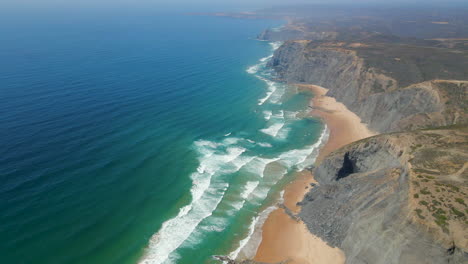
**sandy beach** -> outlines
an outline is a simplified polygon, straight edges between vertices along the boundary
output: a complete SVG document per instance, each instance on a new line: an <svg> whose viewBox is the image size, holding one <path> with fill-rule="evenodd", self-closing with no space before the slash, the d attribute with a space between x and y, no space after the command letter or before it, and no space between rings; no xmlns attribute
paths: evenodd
<svg viewBox="0 0 468 264"><path fill-rule="evenodd" d="M331 247L319 238L310 233L304 223L295 220L285 213L285 210L280 208L271 213L263 226L262 241L253 260L262 262L275 263L286 261L291 264L337 264L344 263L345 259L345 255L340 249ZM327 124L330 132L329 140L322 148L319 153L316 163L317 165L329 153L343 146L355 141L374 135L376 135L365 126L357 115L350 111L341 103L337 102L334 98L325 96L327 89L313 85L296 85L302 89L310 89L315 95L311 102L312 109L311 114L320 118ZM308 171L303 171L298 173L297 178L285 188L284 200L284 205L294 213L299 212L300 208L296 204L303 199L304 195L309 191L310 183L315 182L312 174Z"/></svg>

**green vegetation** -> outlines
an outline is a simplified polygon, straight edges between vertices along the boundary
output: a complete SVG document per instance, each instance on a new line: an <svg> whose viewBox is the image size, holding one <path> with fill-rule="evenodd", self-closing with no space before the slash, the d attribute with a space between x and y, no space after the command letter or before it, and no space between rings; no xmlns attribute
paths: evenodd
<svg viewBox="0 0 468 264"><path fill-rule="evenodd" d="M420 209L415 209L415 211L417 215L420 219L426 219L424 218L426 217L422 216L422 210Z"/></svg>
<svg viewBox="0 0 468 264"><path fill-rule="evenodd" d="M460 191L459 187L449 184L445 185L453 190L453 191L458 192Z"/></svg>
<svg viewBox="0 0 468 264"><path fill-rule="evenodd" d="M453 207L451 209L454 214L458 217L464 217L465 215L464 213L460 211Z"/></svg>
<svg viewBox="0 0 468 264"><path fill-rule="evenodd" d="M428 188L425 188L421 190L421 194L425 195L429 195L432 193L426 189Z"/></svg>
<svg viewBox="0 0 468 264"><path fill-rule="evenodd" d="M447 230L448 225L447 221L448 219L445 211L439 208L431 215L433 216L435 220L434 220L437 225L441 227L444 232L448 232L448 228Z"/></svg>
<svg viewBox="0 0 468 264"><path fill-rule="evenodd" d="M466 205L463 199L461 198L455 198L455 201L465 206L466 206Z"/></svg>

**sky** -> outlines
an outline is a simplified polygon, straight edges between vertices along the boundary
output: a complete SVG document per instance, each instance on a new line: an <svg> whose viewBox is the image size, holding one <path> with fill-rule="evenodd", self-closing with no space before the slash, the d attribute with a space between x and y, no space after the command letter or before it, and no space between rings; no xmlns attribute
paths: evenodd
<svg viewBox="0 0 468 264"><path fill-rule="evenodd" d="M208 12L219 11L251 11L257 9L267 8L279 5L306 4L315 4L319 3L334 4L350 4L354 5L365 4L379 5L388 3L397 4L411 3L412 5L419 4L425 5L430 4L434 4L444 6L457 5L461 4L468 5L468 0L369 0L0 0L0 10L4 7L8 7L32 10L47 9L76 8L95 8L118 9L124 7L138 8L167 9L185 11L204 11Z"/></svg>

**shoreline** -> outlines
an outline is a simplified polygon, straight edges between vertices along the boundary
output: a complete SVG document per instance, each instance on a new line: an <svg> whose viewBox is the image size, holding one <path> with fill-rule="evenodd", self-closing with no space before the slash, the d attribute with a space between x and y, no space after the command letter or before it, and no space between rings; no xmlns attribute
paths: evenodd
<svg viewBox="0 0 468 264"><path fill-rule="evenodd" d="M255 261L270 263L286 261L291 264L314 264L345 263L345 255L340 249L331 247L325 242L311 233L303 222L291 217L284 208L278 208L268 216L262 228L262 239L254 258ZM350 143L376 134L368 129L366 125L362 123L359 117L333 98L326 96L327 89L314 85L295 84L301 89L311 90L315 95L311 100L311 115L321 118L330 131L328 141L320 148L315 164L319 164L326 155ZM284 207L294 214L298 214L301 208L297 205L310 189L311 183L316 183L310 171L305 170L298 173L295 179L284 188Z"/></svg>

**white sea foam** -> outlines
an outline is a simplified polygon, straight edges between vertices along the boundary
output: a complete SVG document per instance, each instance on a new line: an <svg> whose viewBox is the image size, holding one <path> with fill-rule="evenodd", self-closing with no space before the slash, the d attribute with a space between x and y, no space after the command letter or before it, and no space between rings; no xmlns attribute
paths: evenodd
<svg viewBox="0 0 468 264"><path fill-rule="evenodd" d="M247 69L247 73L251 74L255 74L259 71L261 64L256 64L258 65L254 65L250 67Z"/></svg>
<svg viewBox="0 0 468 264"><path fill-rule="evenodd" d="M282 45L282 42L271 42L270 44L274 52L275 51Z"/></svg>
<svg viewBox="0 0 468 264"><path fill-rule="evenodd" d="M297 115L301 112L297 111L285 111L285 117L290 120L295 120L297 119Z"/></svg>
<svg viewBox="0 0 468 264"><path fill-rule="evenodd" d="M279 158L281 163L285 165L289 168L297 168L299 171L314 163L317 156L319 147L328 139L328 130L326 127L322 132L318 140L315 144L306 147L302 149L297 149L288 151L281 154Z"/></svg>
<svg viewBox="0 0 468 264"><path fill-rule="evenodd" d="M281 123L275 123L267 128L259 130L262 132L273 137L276 137L277 136L279 131L283 128L284 124L284 122L279 122Z"/></svg>
<svg viewBox="0 0 468 264"><path fill-rule="evenodd" d="M234 202L232 205L236 210L240 210L244 205L246 201L248 201L249 196L251 195L258 186L259 185L259 181L250 181L246 183L243 190L240 195L241 201Z"/></svg>
<svg viewBox="0 0 468 264"><path fill-rule="evenodd" d="M222 142L223 143L219 143L215 146L228 145L233 145L238 143L238 142L243 140L243 139L235 137L229 137L225 138Z"/></svg>
<svg viewBox="0 0 468 264"><path fill-rule="evenodd" d="M248 230L249 230L248 235L243 239L239 242L239 247L228 255L232 259L236 259L241 250L242 250L249 241L253 234L255 230L256 224L258 223L259 217L255 217L253 218Z"/></svg>
<svg viewBox="0 0 468 264"><path fill-rule="evenodd" d="M250 181L248 182L247 182L242 193L241 192L241 196L244 200L247 199L248 199L249 195L256 189L259 184L259 182L257 181Z"/></svg>
<svg viewBox="0 0 468 264"><path fill-rule="evenodd" d="M253 169L253 168L257 169L255 174L263 174L267 164L277 160L289 168L294 167L304 169L306 160L309 156L313 156L313 160L309 161L313 163L318 153L314 153L314 151L318 151L319 146L327 140L328 136L328 130L326 127L322 132L318 141L314 144L306 148L297 150L292 150L281 154L278 159L265 159L257 158L247 165L246 168ZM240 241L238 247L228 255L231 259L236 259L242 251L243 258L253 258L262 240L262 227L271 212L278 208L276 206L270 206L263 211L257 216L252 219L247 236ZM268 192L269 188L265 186L265 190L260 190L261 188L255 191L255 196L260 195L264 199ZM284 202L284 191L280 191L279 203ZM280 112L277 116L283 116Z"/></svg>
<svg viewBox="0 0 468 264"><path fill-rule="evenodd" d="M258 64L252 66L247 69L247 73L252 74L256 74L261 68L265 67L267 63L273 56L274 55L271 55L260 59Z"/></svg>
<svg viewBox="0 0 468 264"><path fill-rule="evenodd" d="M255 255L260 244L262 239L262 227L270 214L279 207L275 205L268 207L264 210L257 216L253 218L251 223L249 227L249 231L246 237L239 242L239 246L233 251L228 255L232 259L236 259L242 251L242 253L244 258L252 259ZM278 199L279 204L284 202L284 191L281 191L279 201Z"/></svg>
<svg viewBox="0 0 468 264"><path fill-rule="evenodd" d="M168 259L170 254L182 244L186 240L199 224L204 219L210 216L215 208L217 207L229 185L226 183L222 189L214 188L204 193L203 198L191 203L191 204L182 208L177 216L165 222L162 227L150 240L148 249L144 257L139 263L144 264L158 264L163 263Z"/></svg>
<svg viewBox="0 0 468 264"><path fill-rule="evenodd" d="M264 171L267 165L278 160L277 158L273 159L269 159L257 157L255 157L252 161L245 165L247 166L243 167L248 171L252 173L261 177L265 176L264 175Z"/></svg>
<svg viewBox="0 0 468 264"><path fill-rule="evenodd" d="M276 112L273 116L276 118L278 118L283 119L284 117L284 111L283 110L279 110L277 114Z"/></svg>
<svg viewBox="0 0 468 264"><path fill-rule="evenodd" d="M288 137L289 133L291 130L290 128L283 126L283 128L279 130L276 136L276 139L281 140L286 140Z"/></svg>
<svg viewBox="0 0 468 264"><path fill-rule="evenodd" d="M263 81L266 82L268 87L267 90L266 96L260 99L259 100L258 105L262 105L274 94L277 89L277 83L274 82L267 79L263 77L258 74L257 73L267 65L267 62L273 58L273 54L272 54L268 56L260 59L258 64L251 66L246 70L249 74L253 74L258 78ZM273 103L277 103L280 99L284 93L284 91L279 91L274 97ZM271 42L270 44L272 48L272 52L279 48L281 44L281 42ZM265 76L268 76L269 74L265 72L261 73Z"/></svg>
<svg viewBox="0 0 468 264"><path fill-rule="evenodd" d="M261 143L257 143L257 145L262 146L260 147L270 148L273 146L269 143L263 142L259 142Z"/></svg>
<svg viewBox="0 0 468 264"><path fill-rule="evenodd" d="M252 161L255 157L253 156L241 156L231 162L233 166L233 171L237 171L244 167L247 164Z"/></svg>
<svg viewBox="0 0 468 264"><path fill-rule="evenodd" d="M267 87L268 85L266 96L260 99L259 100L258 105L263 105L272 95L276 90L277 88L277 83L274 82L258 76L258 78L262 80L267 83Z"/></svg>
<svg viewBox="0 0 468 264"><path fill-rule="evenodd" d="M260 59L260 62L266 62L272 58L274 56L272 55L265 57Z"/></svg>
<svg viewBox="0 0 468 264"><path fill-rule="evenodd" d="M274 104L279 104L279 103L283 96L285 92L285 88L282 84L279 89L278 87L272 94L269 99L269 103L270 102Z"/></svg>
<svg viewBox="0 0 468 264"><path fill-rule="evenodd" d="M187 240L203 220L211 215L221 201L229 185L222 182L213 183L213 178L221 174L235 172L248 163L252 161L253 157L243 157L242 154L246 149L232 145L236 144L240 139L238 138L226 138L220 143L210 141L202 140L195 142L195 146L199 154L199 166L196 172L192 173L191 177L193 184L190 191L192 198L191 203L181 208L175 217L165 222L160 229L151 239L146 253L140 262L143 264L158 264L163 263L170 258L178 257L170 255Z"/></svg>
<svg viewBox="0 0 468 264"><path fill-rule="evenodd" d="M267 110L263 111L263 112L265 120L268 120L266 121L270 120L270 119L272 115L272 111L268 110Z"/></svg>

